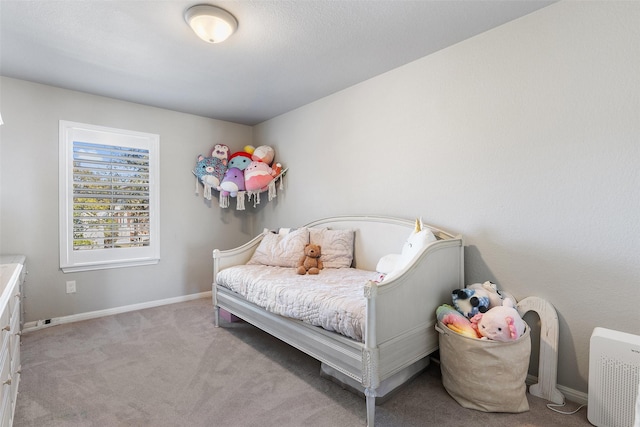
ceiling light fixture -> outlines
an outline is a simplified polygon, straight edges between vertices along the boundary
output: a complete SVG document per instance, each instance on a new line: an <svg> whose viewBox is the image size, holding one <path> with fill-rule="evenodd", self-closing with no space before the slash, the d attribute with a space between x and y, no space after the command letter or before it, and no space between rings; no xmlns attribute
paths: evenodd
<svg viewBox="0 0 640 427"><path fill-rule="evenodd" d="M225 40L235 32L238 26L238 23L234 16L225 10L212 5L196 5L186 10L184 16L186 22L201 39L209 43L219 43Z"/></svg>

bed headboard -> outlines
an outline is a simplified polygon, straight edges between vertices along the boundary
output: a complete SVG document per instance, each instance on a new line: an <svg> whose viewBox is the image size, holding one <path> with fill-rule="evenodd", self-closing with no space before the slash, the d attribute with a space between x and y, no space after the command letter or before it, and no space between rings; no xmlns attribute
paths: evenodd
<svg viewBox="0 0 640 427"><path fill-rule="evenodd" d="M378 260L385 255L393 253L400 253L403 245L415 227L415 220L378 216L339 216L317 220L305 225L306 227L355 230L354 267L371 271L375 271ZM453 235L425 224L431 229L439 240L453 239Z"/></svg>

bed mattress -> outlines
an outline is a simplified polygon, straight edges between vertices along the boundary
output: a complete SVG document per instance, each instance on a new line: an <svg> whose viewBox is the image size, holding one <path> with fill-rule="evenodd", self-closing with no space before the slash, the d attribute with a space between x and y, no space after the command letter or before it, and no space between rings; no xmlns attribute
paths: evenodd
<svg viewBox="0 0 640 427"><path fill-rule="evenodd" d="M300 320L346 336L363 343L366 309L366 300L364 296L364 286L370 280L377 280L380 273L350 268L325 268L317 275L298 275L295 268L278 267L261 265L241 265L228 268L219 272L216 278L217 284L241 295L247 300L269 311L279 315Z"/></svg>

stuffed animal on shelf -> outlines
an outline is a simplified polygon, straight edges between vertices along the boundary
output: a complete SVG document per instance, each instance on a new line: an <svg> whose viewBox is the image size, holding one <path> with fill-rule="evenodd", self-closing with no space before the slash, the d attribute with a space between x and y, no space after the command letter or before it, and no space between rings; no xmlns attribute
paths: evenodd
<svg viewBox="0 0 640 427"><path fill-rule="evenodd" d="M217 189L220 191L222 196L229 196L236 197L239 191L244 191L245 189L244 175L242 170L232 167L225 172L224 176Z"/></svg>
<svg viewBox="0 0 640 427"><path fill-rule="evenodd" d="M256 147L252 154L250 158L254 161L260 161L265 163L271 165L274 159L275 155L275 151L272 147L265 145Z"/></svg>
<svg viewBox="0 0 640 427"><path fill-rule="evenodd" d="M490 300L487 292L482 289L477 289L463 288L452 291L452 301L455 308L463 315L469 319L478 314L487 312L490 307Z"/></svg>
<svg viewBox="0 0 640 427"><path fill-rule="evenodd" d="M197 156L197 162L193 172L199 182L200 181L204 186L204 197L209 200L211 199L211 188L217 189L217 188L222 180L227 169L226 162L226 158L225 160L215 157L205 157L202 155ZM197 192L197 182L196 184L196 194Z"/></svg>
<svg viewBox="0 0 640 427"><path fill-rule="evenodd" d="M274 170L266 163L258 161L252 161L244 171L245 187L247 191L256 191L265 189L274 178L276 174Z"/></svg>
<svg viewBox="0 0 640 427"><path fill-rule="evenodd" d="M462 335L472 338L479 338L477 331L472 325L470 320L457 311L455 308L447 304L445 304L438 307L436 311L437 320L453 331Z"/></svg>
<svg viewBox="0 0 640 427"><path fill-rule="evenodd" d="M229 156L229 147L223 144L216 144L212 150L211 157L218 158L222 160L226 167Z"/></svg>
<svg viewBox="0 0 640 427"><path fill-rule="evenodd" d="M478 335L485 339L506 342L516 340L525 333L526 324L517 311L514 301L507 297L501 306L494 307L484 313L479 313L471 319L472 326L477 330Z"/></svg>
<svg viewBox="0 0 640 427"><path fill-rule="evenodd" d="M320 259L321 255L321 246L314 244L307 244L304 249L304 254L298 263L297 274L303 275L307 273L312 274L318 274L323 268L323 263Z"/></svg>
<svg viewBox="0 0 640 427"><path fill-rule="evenodd" d="M228 168L236 168L242 171L251 163L251 154L244 151L234 153L229 157Z"/></svg>

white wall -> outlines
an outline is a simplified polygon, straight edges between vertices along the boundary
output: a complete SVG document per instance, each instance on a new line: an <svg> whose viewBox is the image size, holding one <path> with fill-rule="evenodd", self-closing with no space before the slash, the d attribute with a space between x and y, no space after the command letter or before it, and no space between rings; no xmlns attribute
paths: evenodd
<svg viewBox="0 0 640 427"><path fill-rule="evenodd" d="M251 127L189 115L8 78L1 78L1 111L5 124L0 127L1 151L0 249L3 254L14 253L25 254L29 260L25 304L27 321L58 317L210 291L212 280L212 251L214 247L230 248L245 241L254 234L252 215L240 215L230 210L223 211L215 204L209 205L200 197L195 196L195 179L191 172L198 154L207 152L217 143L225 143L236 150L251 142ZM144 132L160 134L160 182L161 260L159 265L65 274L59 271L58 227L58 124L60 119ZM77 294L66 294L65 284L66 280L77 280Z"/></svg>
<svg viewBox="0 0 640 427"><path fill-rule="evenodd" d="M640 315L637 308L640 295L640 160L640 2L561 2L471 39L254 127L254 145L271 144L289 167L286 192L278 197L278 209L260 211L258 226L295 226L321 216L352 213L383 214L410 218L421 214L426 222L465 236L466 282L492 280L518 298L538 295L556 306L561 327L558 383L575 390L587 392L589 337L595 325L640 335ZM535 357L532 374L538 374Z"/></svg>

